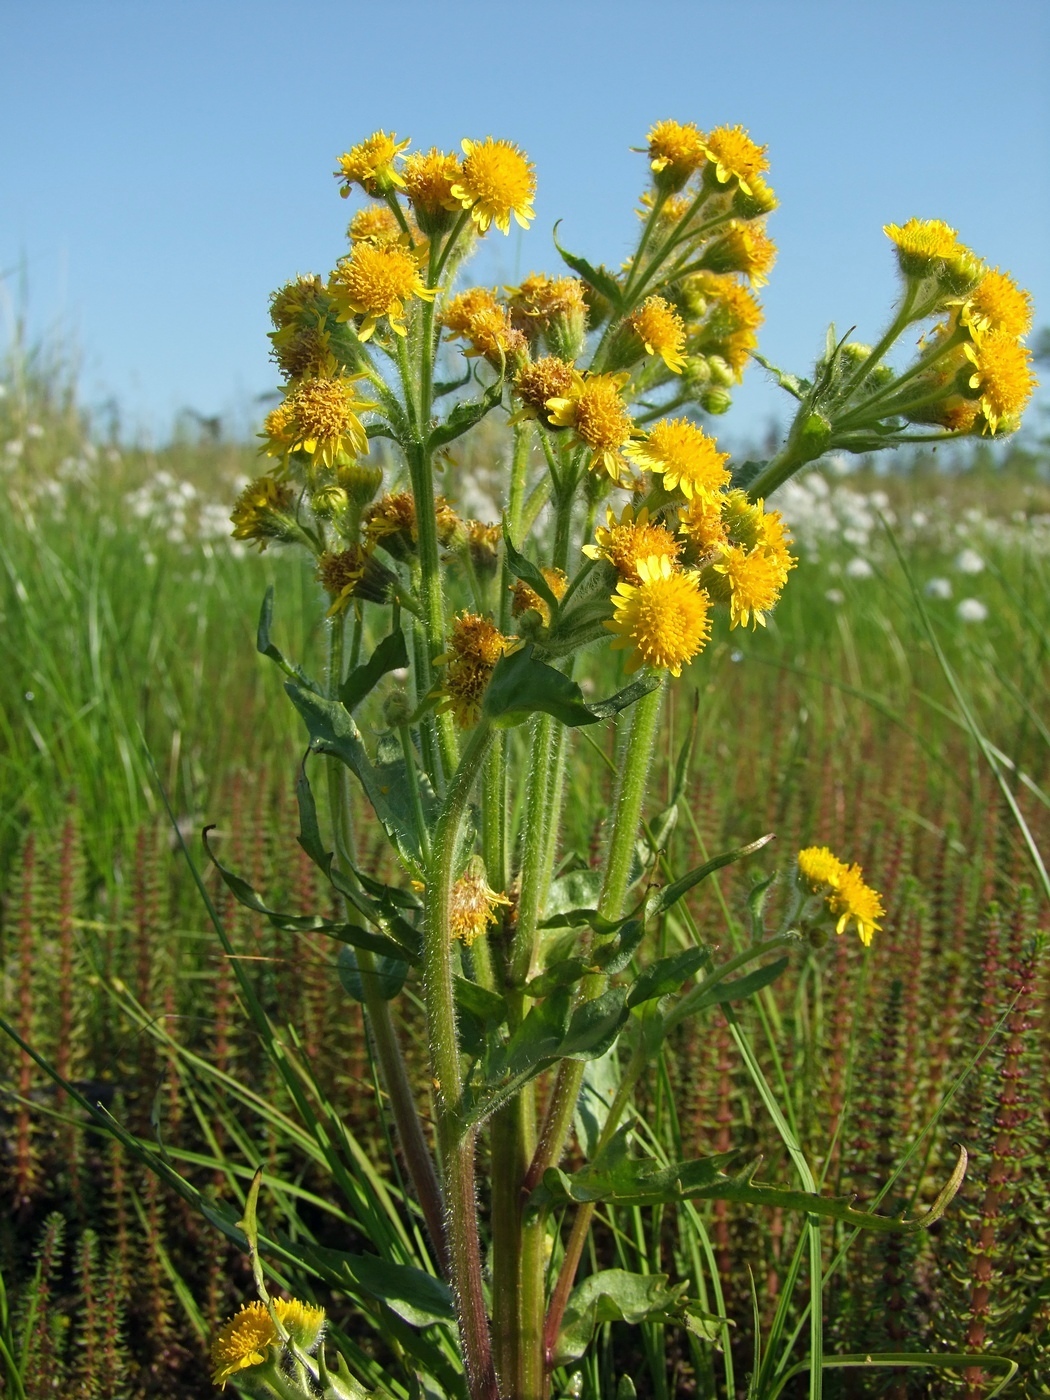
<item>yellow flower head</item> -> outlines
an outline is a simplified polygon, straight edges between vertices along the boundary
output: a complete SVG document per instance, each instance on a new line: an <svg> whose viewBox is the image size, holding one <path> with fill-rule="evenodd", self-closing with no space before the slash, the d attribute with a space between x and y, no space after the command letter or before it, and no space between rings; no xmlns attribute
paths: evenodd
<svg viewBox="0 0 1050 1400"><path fill-rule="evenodd" d="M902 274L907 277L924 277L935 275L957 290L969 290L984 272L983 265L973 252L959 241L957 231L940 220L920 220L913 218L901 226L891 224L884 226L884 231L896 246L898 261Z"/></svg>
<svg viewBox="0 0 1050 1400"><path fill-rule="evenodd" d="M284 1299L278 1298L273 1300L273 1306L279 1320L297 1347L308 1354L314 1351L322 1338L326 1317L324 1309L295 1299Z"/></svg>
<svg viewBox="0 0 1050 1400"><path fill-rule="evenodd" d="M437 710L451 710L457 724L465 728L476 724L480 717L483 697L496 664L510 644L510 640L504 636L490 619L482 615L464 612L455 619L449 640L448 651L434 663L446 667L440 691L443 698Z"/></svg>
<svg viewBox="0 0 1050 1400"><path fill-rule="evenodd" d="M483 288L471 288L459 294L450 301L441 316L442 323L450 332L450 338L462 338L468 341L470 348L466 354L483 356L498 369L505 362L512 370L528 360L528 347L525 335L512 325L508 308L499 302L490 290Z"/></svg>
<svg viewBox="0 0 1050 1400"><path fill-rule="evenodd" d="M615 481L621 480L625 472L625 458L634 455L633 440L635 436L634 422L620 393L629 376L625 374L603 374L585 377L574 371L571 388L566 396L553 396L547 403L551 425L559 427L572 427L578 441L590 450L590 469L599 472L605 471Z"/></svg>
<svg viewBox="0 0 1050 1400"><path fill-rule="evenodd" d="M450 188L450 195L465 209L470 209L472 219L483 234L493 222L502 233L509 233L511 214L524 229L536 215L532 205L536 187L534 168L525 155L511 142L487 138L482 143L464 139L461 144L464 154L460 178Z"/></svg>
<svg viewBox="0 0 1050 1400"><path fill-rule="evenodd" d="M547 405L550 400L562 400L572 392L575 374L572 364L556 356L546 356L524 366L517 374L513 389L524 405L523 416L537 417L546 422L550 421Z"/></svg>
<svg viewBox="0 0 1050 1400"><path fill-rule="evenodd" d="M495 891L488 885L481 863L475 857L468 866L467 872L453 885L450 903L450 927L452 935L469 947L485 932L488 926L498 921L498 906L509 906L511 902L506 896Z"/></svg>
<svg viewBox="0 0 1050 1400"><path fill-rule="evenodd" d="M363 318L357 333L360 340L364 341L371 337L379 320L386 317L393 332L403 336L408 333L404 318L405 302L414 296L423 300L434 300L436 288L427 288L419 271L428 254L425 243L411 249L402 242L383 244L361 242L355 244L349 257L342 259L332 276L329 285L343 322L356 315Z"/></svg>
<svg viewBox="0 0 1050 1400"><path fill-rule="evenodd" d="M710 167L718 183L723 185L735 178L745 194L751 193L751 181L770 168L766 153L767 147L758 145L751 140L746 130L740 126L721 126L709 133L703 143L704 153L711 163Z"/></svg>
<svg viewBox="0 0 1050 1400"><path fill-rule="evenodd" d="M352 242L370 241L377 243L400 242L403 232L391 208L385 204L370 204L357 211L353 216L348 227L348 236Z"/></svg>
<svg viewBox="0 0 1050 1400"><path fill-rule="evenodd" d="M287 402L291 410L293 429L290 450L305 452L321 465L330 467L347 458L366 455L368 448L367 434L357 414L373 405L357 399L352 378L340 377L305 379L289 396Z"/></svg>
<svg viewBox="0 0 1050 1400"><path fill-rule="evenodd" d="M477 520L471 520L466 523L467 536L466 540L471 560L475 569L484 576L491 576L495 571L499 561L499 552L503 537L501 523L487 524Z"/></svg>
<svg viewBox="0 0 1050 1400"><path fill-rule="evenodd" d="M637 561L638 584L621 580L612 599L616 614L603 625L614 634L613 649L634 648L626 669L631 673L643 665L667 670L676 677L680 675L682 667L702 651L710 635L709 596L700 587L697 573L678 570L668 555Z"/></svg>
<svg viewBox="0 0 1050 1400"><path fill-rule="evenodd" d="M517 580L513 588L512 614L516 617L530 610L538 613L544 626L549 626L551 618L549 605L535 590L522 580ZM550 568L544 567L540 572L555 598L560 600L566 592L569 580L564 571L555 567Z"/></svg>
<svg viewBox="0 0 1050 1400"><path fill-rule="evenodd" d="M370 137L339 157L339 169L333 174L343 182L339 193L344 197L348 196L353 185L357 184L373 197L387 193L397 187L402 187L404 182L394 165L396 157L410 144L408 140L398 143L395 134L377 131Z"/></svg>
<svg viewBox="0 0 1050 1400"><path fill-rule="evenodd" d="M761 286L765 284L776 257L776 245L760 225L742 222L732 226L705 250L702 260L703 267L717 273L743 273L752 285Z"/></svg>
<svg viewBox="0 0 1050 1400"><path fill-rule="evenodd" d="M708 495L696 495L688 501L686 510L680 513L679 525L680 533L684 535L693 552L702 557L729 544L729 537L722 510L722 498Z"/></svg>
<svg viewBox="0 0 1050 1400"><path fill-rule="evenodd" d="M579 278L569 276L553 278L541 273L535 273L525 278L519 286L506 288L514 318L515 324L527 334L534 335L546 329L558 318L586 318L586 306L583 283Z"/></svg>
<svg viewBox="0 0 1050 1400"><path fill-rule="evenodd" d="M287 484L267 474L245 486L238 496L230 517L233 527L232 538L242 540L257 540L260 551L265 550L269 540L284 538L288 529L287 520L294 508L294 490Z"/></svg>
<svg viewBox="0 0 1050 1400"><path fill-rule="evenodd" d="M296 427L294 407L291 399L286 398L269 412L264 419L262 437L266 440L260 450L269 456L285 458L296 440Z"/></svg>
<svg viewBox="0 0 1050 1400"><path fill-rule="evenodd" d="M689 314L703 320L691 342L691 348L699 352L721 355L739 378L757 342L756 332L764 320L762 308L750 290L730 276L704 271L691 276L683 288L683 297Z"/></svg>
<svg viewBox="0 0 1050 1400"><path fill-rule="evenodd" d="M975 344L964 344L965 355L973 362L974 371L969 381L970 389L978 391L981 410L992 433L997 432L1002 423L1006 431L1012 430L1029 400L1038 382L1031 367L1032 353L1016 338L1002 331L989 331L981 335Z"/></svg>
<svg viewBox="0 0 1050 1400"><path fill-rule="evenodd" d="M318 560L317 577L332 602L328 615L333 617L344 610L363 576L367 555L360 546L352 545L348 548L337 552L329 551L322 553Z"/></svg>
<svg viewBox="0 0 1050 1400"><path fill-rule="evenodd" d="M650 470L662 474L664 486L669 490L679 489L688 501L698 496L714 499L730 481L730 473L725 465L729 457L728 453L719 452L715 441L685 418L658 421L635 454L635 460Z"/></svg>
<svg viewBox="0 0 1050 1400"><path fill-rule="evenodd" d="M624 580L636 584L640 582L638 567L639 561L667 556L675 563L682 550L682 544L664 524L650 520L648 510L644 507L637 511L630 505L625 505L618 520L611 508L607 508L607 522L605 526L598 526L595 533L596 543L583 546L583 553L593 559L607 559Z"/></svg>
<svg viewBox="0 0 1050 1400"><path fill-rule="evenodd" d="M279 330L297 321L322 319L330 307L330 299L323 280L314 273L299 276L273 293L270 302L270 315L275 328Z"/></svg>
<svg viewBox="0 0 1050 1400"><path fill-rule="evenodd" d="M642 343L648 355L659 355L672 373L681 373L684 363L684 352L686 337L685 325L675 308L662 297L653 295L647 298L627 319L626 323Z"/></svg>
<svg viewBox="0 0 1050 1400"><path fill-rule="evenodd" d="M778 207L779 202L773 190L761 175L755 174L749 179L747 192L739 185L732 196L732 211L741 219L752 220L766 216Z"/></svg>
<svg viewBox="0 0 1050 1400"><path fill-rule="evenodd" d="M681 189L705 161L704 138L694 123L679 123L670 119L655 124L648 133L647 140L650 165L657 183L663 189L674 191Z"/></svg>
<svg viewBox="0 0 1050 1400"><path fill-rule="evenodd" d="M292 381L310 377L329 377L337 373L337 363L332 353L330 333L322 321L312 324L292 323L270 333L272 344L272 356L285 378Z"/></svg>
<svg viewBox="0 0 1050 1400"><path fill-rule="evenodd" d="M365 548L370 551L379 545L396 559L405 559L415 552L417 538L417 526L414 500L410 491L387 492L367 508L363 515L364 537Z"/></svg>
<svg viewBox="0 0 1050 1400"><path fill-rule="evenodd" d="M721 557L714 565L715 572L723 575L729 596L731 630L739 625L747 626L753 618L753 626L765 626L767 614L778 600L784 583L784 573L780 560L758 548L748 551L738 546L730 546L722 552Z"/></svg>
<svg viewBox="0 0 1050 1400"><path fill-rule="evenodd" d="M799 871L816 893L823 893L830 912L837 917L836 932L841 935L851 922L856 924L858 934L864 946L870 946L874 933L880 930L879 920L885 912L879 894L864 883L861 868L856 864L848 866L835 857L827 847L810 847L798 852Z"/></svg>
<svg viewBox="0 0 1050 1400"><path fill-rule="evenodd" d="M960 319L975 332L997 331L1018 339L1028 334L1033 322L1033 303L1030 293L1019 287L1010 275L996 268L985 273L968 297L963 301L960 312Z"/></svg>
<svg viewBox="0 0 1050 1400"><path fill-rule="evenodd" d="M224 1388L227 1381L237 1373L268 1362L271 1348L280 1345L280 1338L273 1320L264 1304L257 1300L245 1305L219 1329L210 1349L213 1383Z"/></svg>
<svg viewBox="0 0 1050 1400"><path fill-rule="evenodd" d="M444 152L435 147L426 153L417 152L405 157L402 173L404 186L408 196L417 212L426 219L433 220L446 212L453 212L461 206L451 192L453 186L460 180L462 173L460 162L454 154Z"/></svg>

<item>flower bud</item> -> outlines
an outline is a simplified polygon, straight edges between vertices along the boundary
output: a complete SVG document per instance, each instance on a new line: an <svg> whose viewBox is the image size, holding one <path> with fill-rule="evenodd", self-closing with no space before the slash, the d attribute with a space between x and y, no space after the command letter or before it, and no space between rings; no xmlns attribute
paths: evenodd
<svg viewBox="0 0 1050 1400"><path fill-rule="evenodd" d="M378 464L363 460L357 460L340 467L336 474L338 484L356 506L363 507L373 500L382 482L382 469Z"/></svg>
<svg viewBox="0 0 1050 1400"><path fill-rule="evenodd" d="M773 211L778 206L778 201L773 191L761 175L751 175L749 180L750 190L746 192L738 187L733 195L732 208L735 215L740 218L750 220L761 217Z"/></svg>
<svg viewBox="0 0 1050 1400"><path fill-rule="evenodd" d="M413 708L408 695L403 689L399 688L389 693L383 703L382 709L385 722L393 729L397 728L408 723L413 712Z"/></svg>
<svg viewBox="0 0 1050 1400"><path fill-rule="evenodd" d="M711 383L723 387L728 387L736 383L736 374L724 357L712 353L707 358Z"/></svg>
<svg viewBox="0 0 1050 1400"><path fill-rule="evenodd" d="M312 496L311 505L316 515L322 518L331 519L340 515L349 507L350 502L346 491L337 485L331 484L319 488Z"/></svg>
<svg viewBox="0 0 1050 1400"><path fill-rule="evenodd" d="M732 397L728 389L721 387L711 387L700 396L699 402L704 411L713 415L721 415L728 411L732 402Z"/></svg>

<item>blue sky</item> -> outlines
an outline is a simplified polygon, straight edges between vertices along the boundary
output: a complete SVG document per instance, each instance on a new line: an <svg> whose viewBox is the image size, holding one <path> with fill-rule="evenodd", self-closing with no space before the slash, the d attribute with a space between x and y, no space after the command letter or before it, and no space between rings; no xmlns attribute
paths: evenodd
<svg viewBox="0 0 1050 1400"><path fill-rule="evenodd" d="M744 124L770 150L771 180L782 202L770 226L782 252L763 297L768 316L761 350L786 367L804 371L821 345L828 320L873 339L895 292L893 259L881 225L913 216L945 218L985 259L1009 269L1036 297L1039 324L1050 323L1050 120L1050 5L1041 0L826 3L820 0L624 4L537 0L519 3L280 0L0 0L5 56L0 125L0 340L24 287L31 331L67 337L80 351L85 402L117 397L129 429L162 437L180 407L246 416L254 396L276 384L267 357L267 294L296 271L328 272L343 249L348 209L331 174L340 151L382 126L427 147L492 134L518 141L538 166L537 220L527 235L490 236L471 273L492 281L558 265L548 234L558 217L565 246L616 264L637 226L632 211L645 178L645 158L631 152L658 118ZM754 369L725 426L742 437L760 434L781 395Z"/></svg>

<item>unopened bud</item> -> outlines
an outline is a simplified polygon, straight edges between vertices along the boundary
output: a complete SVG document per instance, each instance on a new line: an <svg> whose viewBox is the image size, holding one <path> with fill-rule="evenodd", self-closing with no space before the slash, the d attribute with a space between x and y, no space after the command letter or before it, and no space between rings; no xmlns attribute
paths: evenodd
<svg viewBox="0 0 1050 1400"><path fill-rule="evenodd" d="M376 463L372 463L366 460L357 460L340 467L337 473L337 482L345 491L350 500L359 506L367 505L375 496L382 482L382 468Z"/></svg>
<svg viewBox="0 0 1050 1400"><path fill-rule="evenodd" d="M736 374L727 361L721 355L713 354L707 357L711 383L716 386L729 387L736 382Z"/></svg>
<svg viewBox="0 0 1050 1400"><path fill-rule="evenodd" d="M413 712L413 708L406 692L399 688L390 692L384 700L382 709L385 722L392 728L397 728L408 723Z"/></svg>
<svg viewBox="0 0 1050 1400"><path fill-rule="evenodd" d="M331 519L343 513L349 507L349 498L345 490L337 485L326 485L318 489L311 498L311 504L315 514L322 518Z"/></svg>
<svg viewBox="0 0 1050 1400"><path fill-rule="evenodd" d="M732 402L732 397L728 389L721 387L712 387L704 392L701 396L699 402L704 411L713 415L721 415L728 411Z"/></svg>

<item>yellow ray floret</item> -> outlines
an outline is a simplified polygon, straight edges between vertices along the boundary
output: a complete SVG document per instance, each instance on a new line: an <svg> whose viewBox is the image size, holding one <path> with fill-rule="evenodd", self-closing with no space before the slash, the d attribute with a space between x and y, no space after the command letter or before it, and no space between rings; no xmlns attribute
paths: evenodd
<svg viewBox="0 0 1050 1400"><path fill-rule="evenodd" d="M286 456L289 451L301 451L323 466L330 467L349 458L366 455L368 448L367 435L358 415L375 405L357 398L353 376L307 378L298 384L282 405L267 418L266 425L271 444L266 449L271 455Z"/></svg>
<svg viewBox="0 0 1050 1400"><path fill-rule="evenodd" d="M339 311L339 319L346 322L355 316L363 317L357 336L363 341L371 337L380 319L386 318L392 330L401 337L408 333L404 318L405 304L412 297L433 301L437 289L426 287L419 270L427 257L427 245L423 243L411 248L400 242L378 245L367 241L355 244L349 257L342 260L330 279L329 287Z"/></svg>
<svg viewBox="0 0 1050 1400"><path fill-rule="evenodd" d="M1034 310L1031 293L1019 287L1009 273L1003 272L997 268L986 272L971 293L961 304L960 320L976 332L997 331L1018 339L1026 336L1032 327Z"/></svg>
<svg viewBox="0 0 1050 1400"><path fill-rule="evenodd" d="M664 486L669 490L679 489L688 501L697 496L712 499L729 483L730 473L725 465L730 455L718 451L716 442L694 424L683 418L666 420L657 423L633 456L638 464L662 475Z"/></svg>
<svg viewBox="0 0 1050 1400"><path fill-rule="evenodd" d="M775 606L784 585L784 572L780 560L759 549L749 551L737 546L729 546L714 565L715 571L723 576L729 588L730 622L731 629L741 625L746 627L751 620L755 626L765 626L767 613Z"/></svg>
<svg viewBox="0 0 1050 1400"><path fill-rule="evenodd" d="M590 450L589 468L598 472L606 472L615 481L622 480L626 469L625 459L634 455L635 425L620 392L629 376L623 373L597 375L585 377L573 370L572 385L567 395L551 397L547 402L551 425L572 428L577 440Z"/></svg>
<svg viewBox="0 0 1050 1400"><path fill-rule="evenodd" d="M648 133L647 141L650 164L658 183L672 189L679 189L705 161L704 139L695 124L665 120L655 124Z"/></svg>
<svg viewBox="0 0 1050 1400"><path fill-rule="evenodd" d="M280 1344L280 1336L268 1310L262 1302L254 1301L245 1305L219 1329L210 1349L213 1383L224 1388L227 1381L238 1372L267 1363L271 1348Z"/></svg>
<svg viewBox="0 0 1050 1400"><path fill-rule="evenodd" d="M483 234L493 222L502 233L509 233L511 214L524 229L536 215L532 203L536 187L534 168L525 155L511 142L486 138L482 143L464 139L461 144L464 154L460 178L450 187L450 195L465 209L469 209L474 222Z"/></svg>
<svg viewBox="0 0 1050 1400"><path fill-rule="evenodd" d="M661 296L650 296L627 319L627 324L642 343L648 355L659 355L674 374L680 374L684 366L684 353L686 337L685 324L676 309Z"/></svg>
<svg viewBox="0 0 1050 1400"><path fill-rule="evenodd" d="M637 561L638 584L620 581L612 601L616 614L603 625L615 635L613 649L633 648L626 670L631 673L644 665L668 671L676 677L680 675L682 667L702 651L710 635L709 596L700 586L698 573L678 570L667 555Z"/></svg>
<svg viewBox="0 0 1050 1400"><path fill-rule="evenodd" d="M1017 339L1000 330L980 334L975 344L966 344L963 348L966 355L973 363L974 371L969 381L970 389L978 391L981 410L991 431L995 433L1002 426L1008 431L1014 427L1038 382L1031 367L1032 353Z"/></svg>
<svg viewBox="0 0 1050 1400"><path fill-rule="evenodd" d="M879 894L862 880L863 872L858 865L845 865L826 846L806 848L800 851L797 858L800 872L815 893L822 893L829 910L837 918L836 932L842 934L851 923L855 924L862 943L867 947L871 944L874 933L880 930L879 920L885 913Z"/></svg>
<svg viewBox="0 0 1050 1400"><path fill-rule="evenodd" d="M395 159L410 144L409 140L398 143L395 134L377 131L370 137L339 157L339 169L334 173L343 183L339 193L344 197L348 196L353 185L358 184L371 196L385 193L405 183L395 167Z"/></svg>
<svg viewBox="0 0 1050 1400"><path fill-rule="evenodd" d="M750 137L747 131L741 126L720 126L710 132L704 140L704 152L710 162L718 183L725 184L735 178L745 193L751 193L751 180L769 169L769 163L766 155L767 147L757 145Z"/></svg>
<svg viewBox="0 0 1050 1400"><path fill-rule="evenodd" d="M607 526L597 526L595 543L583 546L583 552L588 558L609 560L624 580L636 584L640 582L638 563L651 557L667 556L675 562L682 551L682 544L665 525L650 520L649 513L645 506L636 513L632 505L625 505L618 520L611 508L607 508Z"/></svg>

